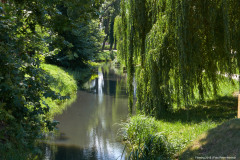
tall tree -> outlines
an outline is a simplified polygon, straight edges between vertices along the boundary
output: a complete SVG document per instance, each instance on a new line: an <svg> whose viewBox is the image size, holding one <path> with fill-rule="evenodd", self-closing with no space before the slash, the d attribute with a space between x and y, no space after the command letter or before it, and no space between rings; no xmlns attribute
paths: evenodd
<svg viewBox="0 0 240 160"><path fill-rule="evenodd" d="M143 110L145 113L159 116L170 108L175 104L183 104L187 107L191 104L196 97L194 90L198 90L202 100L204 96L210 90L217 94L217 83L219 80L219 72L231 74L235 72L239 65L239 46L236 45L239 39L240 28L239 13L239 2L232 0L228 1L224 0L209 1L205 0L158 0L160 1L146 0L141 1L135 0L128 1L124 0L121 3L121 13L118 22L115 26L118 43L118 49L119 53L126 63L129 70L129 75L134 74L137 82L137 106L139 110ZM132 80L129 81L128 85L132 86ZM133 79L133 76L128 76L129 79ZM134 27L134 32L131 31ZM135 69L130 69L134 66Z"/></svg>

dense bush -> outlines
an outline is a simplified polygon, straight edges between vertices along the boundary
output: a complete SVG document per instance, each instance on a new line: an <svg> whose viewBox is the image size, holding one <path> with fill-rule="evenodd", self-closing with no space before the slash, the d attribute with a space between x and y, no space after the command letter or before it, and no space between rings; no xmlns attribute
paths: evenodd
<svg viewBox="0 0 240 160"><path fill-rule="evenodd" d="M15 151L15 153L19 154L19 159L25 159L29 152L35 152L34 146L36 138L39 138L41 129L45 126L50 129L53 127L52 123L44 116L49 110L49 105L41 105L40 101L42 96L48 97L61 98L53 92L52 92L47 83L44 72L38 67L39 63L38 60L28 55L26 51L22 50L22 46L17 45L22 42L20 39L16 39L12 33L12 27L7 28L3 25L5 21L0 21L1 41L0 46L1 50L0 59L1 68L0 69L0 142L0 159L14 159L11 151ZM7 22L9 26L9 21ZM3 42L3 38L5 38Z"/></svg>
<svg viewBox="0 0 240 160"><path fill-rule="evenodd" d="M172 156L173 152L173 149L166 136L164 132L160 132L161 130L161 126L160 126L158 121L154 120L156 118L146 117L142 115L137 115L139 116L134 116L130 118L130 120L126 123L122 123L121 133L120 133L123 137L126 143L132 148L132 150L129 156L129 159L155 159L157 158L166 159Z"/></svg>
<svg viewBox="0 0 240 160"><path fill-rule="evenodd" d="M147 135L153 134L160 129L157 123L154 118L149 118L142 115L138 115L140 116L133 116L129 121L129 123L123 123L123 130L122 134L124 138L125 139L129 141L130 141L131 144L136 144L140 142L143 142L145 137L147 137Z"/></svg>
<svg viewBox="0 0 240 160"><path fill-rule="evenodd" d="M128 159L135 160L135 159L146 160L153 160L157 159L161 160L166 159L170 159L171 157L171 146L167 140L168 139L164 136L160 134L156 135L147 135L144 140L144 143L141 147L141 144L139 144L138 148L133 149L128 157Z"/></svg>

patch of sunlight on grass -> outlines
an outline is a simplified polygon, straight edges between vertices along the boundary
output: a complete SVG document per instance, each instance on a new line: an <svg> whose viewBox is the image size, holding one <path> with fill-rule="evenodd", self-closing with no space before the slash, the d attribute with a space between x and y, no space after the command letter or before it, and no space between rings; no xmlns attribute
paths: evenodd
<svg viewBox="0 0 240 160"><path fill-rule="evenodd" d="M76 97L77 87L77 83L75 79L69 74L61 68L57 66L49 64L41 64L41 68L46 71L49 77L49 85L51 89L62 96L66 96L70 98L71 99L63 100L58 100L60 99L54 100L50 98L44 98L43 96L42 101L44 101L50 107L50 111L49 116L51 117L57 114L63 113L62 112L63 110L73 102L75 101Z"/></svg>

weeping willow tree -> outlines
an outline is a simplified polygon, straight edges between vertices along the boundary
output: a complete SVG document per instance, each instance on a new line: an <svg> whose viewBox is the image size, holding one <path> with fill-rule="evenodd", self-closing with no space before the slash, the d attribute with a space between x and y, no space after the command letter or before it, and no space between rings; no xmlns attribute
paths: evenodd
<svg viewBox="0 0 240 160"><path fill-rule="evenodd" d="M115 20L115 34L117 38L118 44L117 48L120 56L127 66L129 98L129 109L132 113L133 101L133 79L135 75L137 86L137 109L151 115L159 116L174 105L189 107L198 94L200 99L203 100L208 92L217 93L219 78L219 73L227 73L230 75L236 71L240 64L240 45L238 44L240 39L240 1L232 0L136 0L121 0L121 14Z"/></svg>

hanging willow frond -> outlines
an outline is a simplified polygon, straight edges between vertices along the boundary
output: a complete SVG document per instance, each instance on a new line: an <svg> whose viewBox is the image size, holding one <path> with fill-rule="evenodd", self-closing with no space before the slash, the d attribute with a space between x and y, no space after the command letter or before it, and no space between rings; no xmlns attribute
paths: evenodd
<svg viewBox="0 0 240 160"><path fill-rule="evenodd" d="M121 16L117 18L115 29L118 41L118 50L128 69L128 84L130 89L135 75L137 83L137 108L148 114L152 114L159 115L170 108L175 104L189 106L196 97L195 90L198 90L199 98L203 100L209 90L215 93L217 92L219 78L218 73L234 73L240 64L240 31L240 2L235 0L140 0L121 0ZM130 90L130 100L133 97Z"/></svg>

